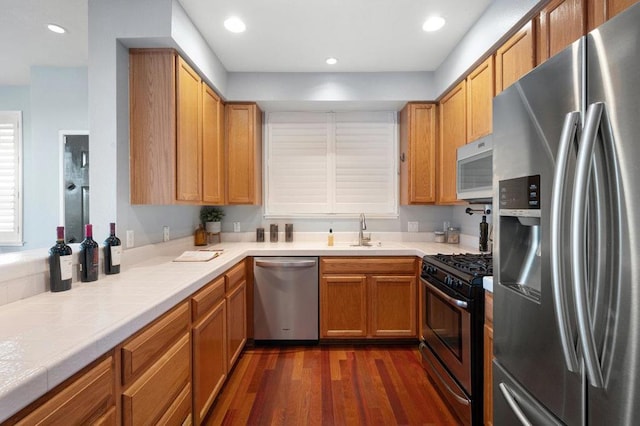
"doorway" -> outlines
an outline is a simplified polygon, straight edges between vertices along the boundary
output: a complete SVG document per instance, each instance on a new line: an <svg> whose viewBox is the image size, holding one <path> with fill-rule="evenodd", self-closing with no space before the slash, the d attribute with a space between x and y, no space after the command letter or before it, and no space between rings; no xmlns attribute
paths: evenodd
<svg viewBox="0 0 640 426"><path fill-rule="evenodd" d="M83 231L84 225L89 223L89 200L90 196L89 173L90 166L89 161L89 135L85 132L65 132L61 134L63 147L62 156L62 172L61 199L61 215L65 229L66 243L80 243L84 237Z"/></svg>

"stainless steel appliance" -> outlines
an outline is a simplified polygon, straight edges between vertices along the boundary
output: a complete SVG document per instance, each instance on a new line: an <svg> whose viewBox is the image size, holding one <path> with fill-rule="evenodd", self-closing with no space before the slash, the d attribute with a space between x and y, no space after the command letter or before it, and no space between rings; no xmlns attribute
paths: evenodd
<svg viewBox="0 0 640 426"><path fill-rule="evenodd" d="M640 144L637 139L640 132L640 4L636 4L538 67L494 99L494 210L499 216L495 222L494 325L494 420L497 425L517 424L620 425L640 424L640 278L639 233L635 220L640 209Z"/></svg>
<svg viewBox="0 0 640 426"><path fill-rule="evenodd" d="M254 338L256 342L265 341L318 341L319 331L318 305L319 301L318 272L318 257L256 257L254 261Z"/></svg>
<svg viewBox="0 0 640 426"><path fill-rule="evenodd" d="M481 425L483 420L483 399L482 395L483 373L483 349L484 293L481 277L492 274L492 255L463 254L455 255L439 255L424 256L421 275L422 319L422 334L419 348L422 355L423 366L457 415L464 424Z"/></svg>
<svg viewBox="0 0 640 426"><path fill-rule="evenodd" d="M468 144L462 146L457 149L457 168L456 179L457 199L466 200L472 203L479 203L486 204L491 203L493 195L493 170L492 163L493 147L492 136L489 135Z"/></svg>

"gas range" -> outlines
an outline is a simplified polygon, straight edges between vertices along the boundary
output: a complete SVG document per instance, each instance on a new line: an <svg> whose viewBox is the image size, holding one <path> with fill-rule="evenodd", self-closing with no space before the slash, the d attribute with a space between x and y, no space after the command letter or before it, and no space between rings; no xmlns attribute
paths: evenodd
<svg viewBox="0 0 640 426"><path fill-rule="evenodd" d="M423 257L423 261L421 277L425 279L434 280L450 289L467 297L471 297L474 292L474 287L482 287L482 278L493 274L492 254L481 254L465 253L463 254L444 254L428 255Z"/></svg>

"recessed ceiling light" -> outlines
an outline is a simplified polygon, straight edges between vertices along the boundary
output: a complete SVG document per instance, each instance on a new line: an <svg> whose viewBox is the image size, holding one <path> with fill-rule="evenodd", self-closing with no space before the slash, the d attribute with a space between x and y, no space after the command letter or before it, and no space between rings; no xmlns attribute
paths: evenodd
<svg viewBox="0 0 640 426"><path fill-rule="evenodd" d="M224 24L225 28L231 32L236 33L240 33L245 31L246 30L246 26L244 22L237 17L233 16L224 21Z"/></svg>
<svg viewBox="0 0 640 426"><path fill-rule="evenodd" d="M47 27L50 31L60 34L66 33L66 32L65 28L55 24L48 24Z"/></svg>
<svg viewBox="0 0 640 426"><path fill-rule="evenodd" d="M423 30L427 32L431 32L436 31L442 28L445 24L445 19L439 16L432 16L427 19L424 23L422 27Z"/></svg>
<svg viewBox="0 0 640 426"><path fill-rule="evenodd" d="M333 57L330 57L326 59L326 63L329 65L335 65L337 63L337 59Z"/></svg>

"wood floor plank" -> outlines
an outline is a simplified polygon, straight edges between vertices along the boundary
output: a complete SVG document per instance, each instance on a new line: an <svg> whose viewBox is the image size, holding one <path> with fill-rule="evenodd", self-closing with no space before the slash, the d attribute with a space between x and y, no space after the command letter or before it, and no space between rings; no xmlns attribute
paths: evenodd
<svg viewBox="0 0 640 426"><path fill-rule="evenodd" d="M260 347L245 350L206 419L206 425L348 425L455 425L459 424L435 389L422 368L417 348L406 346L367 346Z"/></svg>

